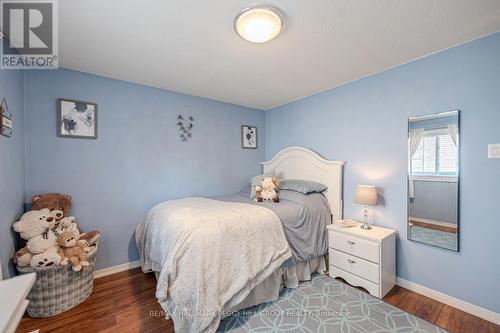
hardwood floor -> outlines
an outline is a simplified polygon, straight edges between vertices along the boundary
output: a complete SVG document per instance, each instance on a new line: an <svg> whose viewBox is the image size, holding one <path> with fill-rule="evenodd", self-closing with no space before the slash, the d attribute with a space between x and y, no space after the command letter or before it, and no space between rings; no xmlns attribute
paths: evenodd
<svg viewBox="0 0 500 333"><path fill-rule="evenodd" d="M36 319L25 316L22 320L17 332L25 333L40 329L39 333L54 332L86 333L93 332L97 333L120 332L155 332L170 333L174 332L172 321L164 319L160 305L156 302L155 293L156 280L153 274L144 274L138 268L95 280L93 293L89 299L75 308L56 316L42 319ZM469 333L500 333L500 326L496 325L403 288L396 286L383 300L401 309L439 326L451 332Z"/></svg>
<svg viewBox="0 0 500 333"><path fill-rule="evenodd" d="M442 225L428 223L411 220L410 219L410 223L416 226L417 226L429 229L441 231L445 232L452 233L456 234L458 229L455 227L446 226Z"/></svg>
<svg viewBox="0 0 500 333"><path fill-rule="evenodd" d="M174 332L172 321L165 320L161 313L161 308L155 297L156 280L153 274L144 274L138 268L128 271L101 278L95 280L93 293L84 303L70 310L58 315L42 319L30 318L25 315L18 328L17 332L30 332L40 328L40 333L51 332L77 333L82 332L88 333L92 332Z"/></svg>

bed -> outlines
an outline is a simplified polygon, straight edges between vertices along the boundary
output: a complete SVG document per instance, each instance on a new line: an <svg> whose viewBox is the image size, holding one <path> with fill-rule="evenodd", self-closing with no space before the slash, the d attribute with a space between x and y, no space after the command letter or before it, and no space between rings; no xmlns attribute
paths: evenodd
<svg viewBox="0 0 500 333"><path fill-rule="evenodd" d="M136 230L136 239L141 257L141 264L143 272L154 272L158 280L156 296L168 316L173 319L176 331L189 332L215 332L221 319L238 310L277 299L283 287L296 288L301 281L310 280L312 272L326 271L325 255L328 249L326 225L332 221L342 218L342 173L343 161L326 160L311 150L300 147L289 147L279 152L269 161L262 163L263 172L275 171L277 178L310 180L327 185L328 189L322 193L302 194L291 191L281 191L281 203L257 203L249 198L249 187L234 195L211 198L189 198L164 202L153 207Z"/></svg>

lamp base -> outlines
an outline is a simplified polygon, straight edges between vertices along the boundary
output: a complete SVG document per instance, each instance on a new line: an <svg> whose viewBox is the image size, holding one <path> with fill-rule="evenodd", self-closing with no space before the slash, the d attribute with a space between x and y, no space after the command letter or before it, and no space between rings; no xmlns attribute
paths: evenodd
<svg viewBox="0 0 500 333"><path fill-rule="evenodd" d="M361 224L360 228L365 230L369 230L372 229L371 226L366 223L362 225Z"/></svg>
<svg viewBox="0 0 500 333"><path fill-rule="evenodd" d="M369 224L368 223L368 218L367 205L364 205L364 224L359 227L365 230L370 230L371 228Z"/></svg>

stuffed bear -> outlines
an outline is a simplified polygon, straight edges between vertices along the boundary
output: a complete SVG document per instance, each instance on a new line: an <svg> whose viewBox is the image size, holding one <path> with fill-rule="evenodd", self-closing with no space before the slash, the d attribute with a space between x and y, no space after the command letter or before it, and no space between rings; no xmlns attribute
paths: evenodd
<svg viewBox="0 0 500 333"><path fill-rule="evenodd" d="M22 216L20 220L14 223L13 227L15 231L20 233L21 237L27 241L26 247L31 254L39 254L54 246L57 246L57 238L52 230L55 220L50 214L49 209L43 209L41 210L35 210L27 212Z"/></svg>
<svg viewBox="0 0 500 333"><path fill-rule="evenodd" d="M56 223L53 229L56 235L57 236L67 231L71 232L76 237L80 236L80 232L76 223L74 223L75 219L75 217L71 216L69 217L65 217L58 221Z"/></svg>
<svg viewBox="0 0 500 333"><path fill-rule="evenodd" d="M14 223L13 227L16 232L20 233L21 239L28 240L33 237L41 235L48 230L52 229L55 224L55 220L50 214L49 209L42 209L40 210L34 210L26 212L21 218L20 220Z"/></svg>
<svg viewBox="0 0 500 333"><path fill-rule="evenodd" d="M45 269L62 264L61 259L59 252L59 247L56 246L48 249L42 253L33 255L30 264L32 268L39 269Z"/></svg>
<svg viewBox="0 0 500 333"><path fill-rule="evenodd" d="M26 247L31 254L40 254L44 252L53 247L57 247L57 237L53 230L49 229L40 235L35 236L31 238L27 241Z"/></svg>
<svg viewBox="0 0 500 333"><path fill-rule="evenodd" d="M64 216L64 212L61 210L54 209L56 210L50 210L50 216L52 216L56 221L56 222L61 220Z"/></svg>
<svg viewBox="0 0 500 333"><path fill-rule="evenodd" d="M51 267L60 264L67 264L62 262L61 261L61 257L58 251L59 247L53 247L41 253L33 255L28 249L27 247L24 247L15 253L14 262L17 266L22 267L30 266L37 269L41 269Z"/></svg>
<svg viewBox="0 0 500 333"><path fill-rule="evenodd" d="M56 210L62 211L66 216L69 212L71 207L71 196L63 194L57 193L49 193L45 194L37 195L32 196L32 209L37 210L47 208L51 211Z"/></svg>
<svg viewBox="0 0 500 333"><path fill-rule="evenodd" d="M95 248L95 244L100 236L100 232L97 230L92 230L88 232L84 233L80 233L80 232L76 223L74 223L75 217L64 217L60 222L58 226L54 229L56 236L66 231L71 232L78 242L82 244L84 249L87 253L91 251Z"/></svg>
<svg viewBox="0 0 500 333"><path fill-rule="evenodd" d="M21 237L27 241L27 246L16 252L15 259L19 266L26 266L31 265L35 268L44 268L59 264L60 257L57 253L57 238L52 229L56 222L54 217L50 215L49 209L42 209L40 210L33 210L25 213L20 220L14 223L13 227L16 232L19 232Z"/></svg>
<svg viewBox="0 0 500 333"><path fill-rule="evenodd" d="M261 196L264 201L266 201L279 202L280 200L278 194L277 187L279 183L277 179L275 178L268 177L262 179L261 184L262 189Z"/></svg>
<svg viewBox="0 0 500 333"><path fill-rule="evenodd" d="M58 236L58 243L61 248L62 257L61 262L65 263L65 262L69 261L72 266L72 270L76 272L81 270L83 266L89 266L90 264L88 261L87 256L82 244L78 242L78 239L70 232L65 232Z"/></svg>

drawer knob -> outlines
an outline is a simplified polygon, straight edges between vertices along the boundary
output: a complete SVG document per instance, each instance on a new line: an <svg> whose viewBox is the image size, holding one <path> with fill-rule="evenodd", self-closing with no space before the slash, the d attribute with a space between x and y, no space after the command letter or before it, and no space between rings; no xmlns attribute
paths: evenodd
<svg viewBox="0 0 500 333"><path fill-rule="evenodd" d="M350 240L349 240L346 242L350 245L355 245L355 242Z"/></svg>
<svg viewBox="0 0 500 333"><path fill-rule="evenodd" d="M351 259L347 259L347 260L350 264L354 264L357 262Z"/></svg>

